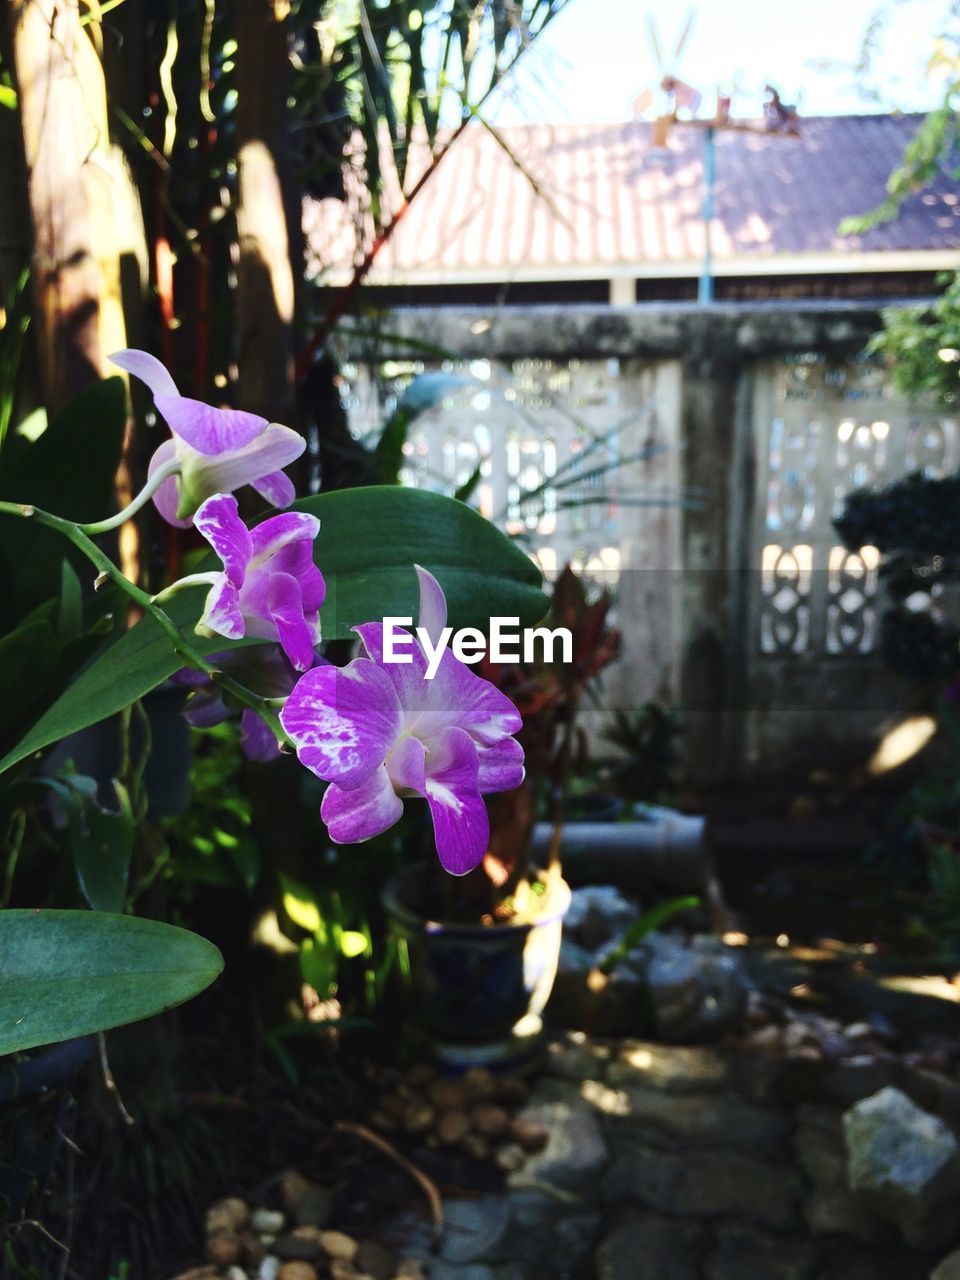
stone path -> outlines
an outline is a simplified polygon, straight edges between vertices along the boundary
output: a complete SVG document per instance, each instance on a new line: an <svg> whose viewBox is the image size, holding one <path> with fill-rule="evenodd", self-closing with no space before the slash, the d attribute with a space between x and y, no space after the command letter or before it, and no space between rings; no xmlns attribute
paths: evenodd
<svg viewBox="0 0 960 1280"><path fill-rule="evenodd" d="M432 1280L927 1280L945 1249L927 1252L905 1248L886 1219L865 1209L846 1188L841 1123L844 1101L810 1102L782 1086L783 1057L733 1048L679 1047L630 1041L593 1041L577 1032L552 1045L549 1062L524 1114L550 1128L549 1145L511 1176L502 1193L445 1203L446 1228L440 1258L423 1259Z"/></svg>

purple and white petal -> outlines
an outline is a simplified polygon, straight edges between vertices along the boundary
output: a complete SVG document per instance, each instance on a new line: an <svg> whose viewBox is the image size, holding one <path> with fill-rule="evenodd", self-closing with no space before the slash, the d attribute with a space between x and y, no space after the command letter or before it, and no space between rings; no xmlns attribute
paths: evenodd
<svg viewBox="0 0 960 1280"><path fill-rule="evenodd" d="M265 763L278 758L281 753L279 744L274 734L262 718L254 710L246 709L242 712L240 744L244 755L248 760Z"/></svg>
<svg viewBox="0 0 960 1280"><path fill-rule="evenodd" d="M302 676L288 698L280 715L281 723L295 745L301 763L322 778L353 788L367 779L382 763L399 736L401 728L401 708L392 684L384 673L373 663L364 659L356 659L344 667L322 666L312 668Z"/></svg>
<svg viewBox="0 0 960 1280"><path fill-rule="evenodd" d="M453 875L465 875L482 861L489 845L489 818L478 785L478 760L476 746L468 734L459 728L449 728L430 743L425 784L426 796L433 823L438 856L443 867Z"/></svg>
<svg viewBox="0 0 960 1280"><path fill-rule="evenodd" d="M188 518L182 518L177 515L180 499L180 484L178 476L170 476L161 483L153 495L152 500L160 515L170 524L182 528L189 528L193 522ZM148 467L148 479L159 468L174 460L178 453L176 442L172 440L167 440L161 443L150 459Z"/></svg>
<svg viewBox="0 0 960 1280"><path fill-rule="evenodd" d="M239 594L235 586L227 579L226 575L220 575L207 595L202 616L197 626L198 633L215 633L230 639L240 639L246 634L245 621L239 605Z"/></svg>
<svg viewBox="0 0 960 1280"><path fill-rule="evenodd" d="M274 573L270 575L267 604L270 618L276 627L280 645L289 660L296 670L304 672L314 665L314 633L304 617L302 593L297 579L283 573Z"/></svg>
<svg viewBox="0 0 960 1280"><path fill-rule="evenodd" d="M405 734L397 743L386 758L386 766L392 783L399 793L425 795L426 748L421 740Z"/></svg>
<svg viewBox="0 0 960 1280"><path fill-rule="evenodd" d="M155 398L159 396L178 396L179 394L171 375L160 361L148 353L137 349L125 349L109 355L107 359L113 364L131 374L147 385Z"/></svg>
<svg viewBox="0 0 960 1280"><path fill-rule="evenodd" d="M252 483L252 487L268 502L277 508L282 509L291 505L295 498L296 492L294 484L282 470L277 470L261 477Z"/></svg>
<svg viewBox="0 0 960 1280"><path fill-rule="evenodd" d="M302 543L311 548L320 531L320 522L318 518L307 513L295 512L286 512L262 521L250 531L253 555L259 559L275 555L283 549L293 543Z"/></svg>
<svg viewBox="0 0 960 1280"><path fill-rule="evenodd" d="M403 806L392 787L385 765L381 764L358 786L348 789L334 783L328 787L321 804L321 817L333 842L342 844L357 843L371 839L389 829L402 816Z"/></svg>
<svg viewBox="0 0 960 1280"><path fill-rule="evenodd" d="M237 589L243 585L247 567L253 553L252 537L239 516L237 500L230 494L216 494L205 501L195 515L193 523L197 529L219 555L227 578Z"/></svg>
<svg viewBox="0 0 960 1280"><path fill-rule="evenodd" d="M419 583L419 596L420 600L418 626L423 628L432 641L436 642L447 622L447 607L445 597L440 585L434 576L419 565L414 565Z"/></svg>
<svg viewBox="0 0 960 1280"><path fill-rule="evenodd" d="M184 459L184 478L195 503L194 510L208 497L217 492L232 492L248 484L255 486L263 477L290 463L302 454L306 446L306 440L292 429L272 424L264 429L253 442L241 449L214 455L205 455L191 449L181 449L181 455Z"/></svg>
<svg viewBox="0 0 960 1280"><path fill-rule="evenodd" d="M473 672L446 649L431 685L432 708L446 707L455 713L451 722L464 729L480 743L491 744L522 729L522 718L511 700L491 683Z"/></svg>
<svg viewBox="0 0 960 1280"><path fill-rule="evenodd" d="M478 743L479 788L482 794L512 790L522 784L525 775L523 746L513 737L506 737L493 744L487 745Z"/></svg>
<svg viewBox="0 0 960 1280"><path fill-rule="evenodd" d="M203 402L175 394L155 394L154 400L157 410L161 413L173 432L201 454L212 455L235 451L249 445L261 435L268 425L266 418L241 410L216 408Z"/></svg>

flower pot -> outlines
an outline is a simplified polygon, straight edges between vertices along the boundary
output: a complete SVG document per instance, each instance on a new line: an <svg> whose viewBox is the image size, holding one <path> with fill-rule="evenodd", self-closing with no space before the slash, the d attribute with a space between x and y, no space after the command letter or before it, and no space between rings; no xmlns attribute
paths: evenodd
<svg viewBox="0 0 960 1280"><path fill-rule="evenodd" d="M535 920L487 927L427 920L407 903L417 900L418 881L422 883L424 872L410 872L390 880L381 896L393 935L407 942L417 1019L430 1040L436 1057L454 1069L477 1065L515 1068L540 1052L542 1023L539 1019L552 989L558 964L563 918L571 901L568 884L559 879L541 902L541 911Z"/></svg>

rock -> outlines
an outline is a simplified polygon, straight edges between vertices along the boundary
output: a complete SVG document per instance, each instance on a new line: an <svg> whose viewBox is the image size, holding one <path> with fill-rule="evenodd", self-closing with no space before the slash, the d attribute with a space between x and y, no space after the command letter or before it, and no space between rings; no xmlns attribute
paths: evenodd
<svg viewBox="0 0 960 1280"><path fill-rule="evenodd" d="M526 1158L523 1150L517 1143L508 1143L497 1150L495 1157L495 1162L498 1168L509 1174L514 1173L522 1169L526 1162Z"/></svg>
<svg viewBox="0 0 960 1280"><path fill-rule="evenodd" d="M403 1118L403 1127L409 1134L420 1134L425 1133L432 1129L437 1119L437 1113L434 1107L424 1102L415 1102L410 1105Z"/></svg>
<svg viewBox="0 0 960 1280"><path fill-rule="evenodd" d="M612 1086L636 1084L673 1093L682 1093L719 1090L728 1083L730 1075L730 1063L727 1057L710 1048L666 1045L653 1042L624 1041L607 1072L607 1079Z"/></svg>
<svg viewBox="0 0 960 1280"><path fill-rule="evenodd" d="M591 952L595 952L609 942L618 940L638 916L638 908L624 897L615 886L589 886L572 890L570 905L564 919L564 934L577 945Z"/></svg>
<svg viewBox="0 0 960 1280"><path fill-rule="evenodd" d="M795 1220L796 1189L794 1171L786 1167L772 1164L738 1152L702 1150L666 1152L631 1142L614 1160L604 1179L603 1189L606 1202L615 1204L631 1199L659 1212L686 1218L734 1216L775 1228L789 1227Z"/></svg>
<svg viewBox="0 0 960 1280"><path fill-rule="evenodd" d="M304 1261L285 1261L279 1268L277 1280L318 1280L318 1274L316 1269L311 1263Z"/></svg>
<svg viewBox="0 0 960 1280"><path fill-rule="evenodd" d="M630 1211L599 1246L596 1256L596 1280L639 1280L643 1277L659 1280L700 1280L699 1260L705 1242L705 1229L702 1225L653 1214Z"/></svg>
<svg viewBox="0 0 960 1280"><path fill-rule="evenodd" d="M237 1265L233 1265L228 1268L224 1276L224 1280L248 1280L247 1272L241 1267Z"/></svg>
<svg viewBox="0 0 960 1280"><path fill-rule="evenodd" d="M565 1190L576 1191L589 1186L606 1163L609 1155L594 1109L581 1099L573 1087L554 1082L554 1100L538 1101L536 1095L516 1120L547 1131L547 1142L541 1151L531 1154L518 1178L525 1183L545 1183ZM519 1176L514 1174L510 1184Z"/></svg>
<svg viewBox="0 0 960 1280"><path fill-rule="evenodd" d="M357 1241L344 1232L336 1230L325 1230L320 1232L319 1241L322 1249L329 1258L353 1263L359 1246Z"/></svg>
<svg viewBox="0 0 960 1280"><path fill-rule="evenodd" d="M257 1280L278 1280L280 1265L280 1259L272 1255L267 1255L261 1262L257 1274Z"/></svg>
<svg viewBox="0 0 960 1280"><path fill-rule="evenodd" d="M811 1185L811 1190L804 1203L804 1215L811 1234L817 1237L845 1234L870 1243L885 1237L884 1223L848 1188L841 1113L838 1108L805 1103L798 1111L794 1143L797 1158Z"/></svg>
<svg viewBox="0 0 960 1280"><path fill-rule="evenodd" d="M447 1201L444 1207L444 1231L439 1255L445 1262L464 1263L495 1258L507 1238L511 1217L510 1198L502 1193L469 1199Z"/></svg>
<svg viewBox="0 0 960 1280"><path fill-rule="evenodd" d="M492 1098L497 1093L497 1082L493 1073L486 1068L480 1067L472 1067L465 1072L462 1078L462 1083L468 1097L474 1100L480 1100Z"/></svg>
<svg viewBox="0 0 960 1280"><path fill-rule="evenodd" d="M460 1149L474 1160L484 1160L489 1159L491 1148L490 1142L478 1134L468 1132L461 1139L459 1143Z"/></svg>
<svg viewBox="0 0 960 1280"><path fill-rule="evenodd" d="M922 1110L898 1089L888 1087L854 1105L842 1116L849 1186L880 1212L887 1213L897 1225L906 1242L916 1248L933 1247L946 1243L956 1231L956 1216L950 1201L960 1193L960 1145L942 1120Z"/></svg>
<svg viewBox="0 0 960 1280"><path fill-rule="evenodd" d="M930 1274L929 1280L960 1280L960 1250L955 1250L942 1260L938 1264Z"/></svg>
<svg viewBox="0 0 960 1280"><path fill-rule="evenodd" d="M497 1097L501 1103L510 1106L522 1106L528 1101L530 1094L530 1087L526 1081L519 1076L511 1075L504 1075L498 1082Z"/></svg>
<svg viewBox="0 0 960 1280"><path fill-rule="evenodd" d="M250 1211L246 1202L238 1197L225 1197L211 1204L206 1211L204 1222L205 1233L210 1235L220 1231L240 1232L250 1220Z"/></svg>
<svg viewBox="0 0 960 1280"><path fill-rule="evenodd" d="M305 1226L296 1228L277 1237L272 1246L273 1252L283 1260L295 1260L312 1261L320 1257L324 1251L322 1242L323 1232L314 1227Z"/></svg>
<svg viewBox="0 0 960 1280"><path fill-rule="evenodd" d="M431 1103L439 1110L465 1110L469 1101L468 1092L462 1080L438 1080L431 1085L428 1090L428 1097Z"/></svg>
<svg viewBox="0 0 960 1280"><path fill-rule="evenodd" d="M328 1188L312 1182L294 1170L288 1170L282 1177L280 1191L285 1212L296 1225L323 1228L329 1220L332 1212L332 1193Z"/></svg>
<svg viewBox="0 0 960 1280"><path fill-rule="evenodd" d="M455 1145L470 1133L471 1120L465 1112L457 1110L452 1110L440 1113L436 1131L440 1142L445 1145Z"/></svg>
<svg viewBox="0 0 960 1280"><path fill-rule="evenodd" d="M813 1280L818 1264L817 1250L806 1241L777 1236L744 1223L720 1224L717 1230L717 1242L708 1257L702 1273L703 1280L770 1280Z"/></svg>
<svg viewBox="0 0 960 1280"><path fill-rule="evenodd" d="M400 1258L394 1280L426 1280L426 1273L420 1260L416 1258Z"/></svg>
<svg viewBox="0 0 960 1280"><path fill-rule="evenodd" d="M874 1054L857 1054L837 1064L823 1076L821 1087L823 1098L843 1103L851 1103L870 1096L887 1087L899 1085L904 1079L904 1070L901 1063L893 1057L879 1057Z"/></svg>
<svg viewBox="0 0 960 1280"><path fill-rule="evenodd" d="M746 1043L750 1048L764 1052L776 1052L783 1049L783 1029L775 1024L769 1024L753 1030L746 1039Z"/></svg>
<svg viewBox="0 0 960 1280"><path fill-rule="evenodd" d="M239 1235L234 1231L220 1230L212 1233L206 1237L204 1251L208 1261L216 1266L225 1267L240 1261L243 1253L242 1245Z"/></svg>
<svg viewBox="0 0 960 1280"><path fill-rule="evenodd" d="M517 1117L510 1122L510 1138L526 1152L538 1152L543 1150L549 1139L548 1131L543 1125L521 1117Z"/></svg>
<svg viewBox="0 0 960 1280"><path fill-rule="evenodd" d="M219 1280L220 1274L220 1269L212 1265L191 1268L184 1272L178 1273L172 1280Z"/></svg>
<svg viewBox="0 0 960 1280"><path fill-rule="evenodd" d="M259 1208L254 1210L250 1218L251 1229L258 1234L275 1234L283 1230L286 1223L286 1218L283 1212L263 1208Z"/></svg>
<svg viewBox="0 0 960 1280"><path fill-rule="evenodd" d="M494 1139L502 1137L507 1131L510 1126L510 1117L505 1109L495 1104L486 1103L474 1108L470 1116L470 1124L474 1131L487 1138Z"/></svg>
<svg viewBox="0 0 960 1280"><path fill-rule="evenodd" d="M255 1271L267 1252L265 1245L252 1231L248 1230L239 1234L244 1265Z"/></svg>
<svg viewBox="0 0 960 1280"><path fill-rule="evenodd" d="M646 1088L628 1086L618 1092L616 1103L612 1098L598 1099L602 1110L611 1116L609 1127L611 1138L634 1134L652 1143L681 1147L728 1146L752 1151L765 1148L777 1150L789 1130L789 1117L778 1108L753 1104L731 1094L669 1094Z"/></svg>
<svg viewBox="0 0 960 1280"><path fill-rule="evenodd" d="M653 1014L659 1036L668 1041L701 1041L715 1038L742 1020L750 985L739 960L730 949L714 952L693 949L665 936L654 934L638 949L629 953L624 965L644 980L653 1009Z"/></svg>
<svg viewBox="0 0 960 1280"><path fill-rule="evenodd" d="M354 1261L354 1265L359 1272L376 1280L391 1280L396 1266L396 1260L392 1251L375 1241L371 1240L365 1240L359 1244Z"/></svg>
<svg viewBox="0 0 960 1280"><path fill-rule="evenodd" d="M565 1040L551 1042L548 1047L546 1069L548 1073L563 1079L574 1080L598 1079L603 1077L606 1062L611 1055L607 1046L590 1041L584 1032L569 1032Z"/></svg>
<svg viewBox="0 0 960 1280"><path fill-rule="evenodd" d="M576 1196L558 1200L556 1194L532 1189L512 1191L510 1195L511 1226L499 1256L508 1257L529 1268L533 1276L579 1274L581 1265L592 1252L600 1229L601 1216L598 1210L587 1205Z"/></svg>

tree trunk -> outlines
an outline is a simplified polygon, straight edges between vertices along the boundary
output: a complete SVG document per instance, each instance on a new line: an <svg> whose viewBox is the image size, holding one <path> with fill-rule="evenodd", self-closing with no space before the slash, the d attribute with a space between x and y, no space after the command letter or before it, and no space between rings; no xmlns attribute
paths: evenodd
<svg viewBox="0 0 960 1280"><path fill-rule="evenodd" d="M81 24L78 7L60 0L7 0L12 52L33 234L32 262L38 364L44 403L53 414L78 392L104 374L104 352L125 344L117 243L116 180L108 133L106 96L101 61Z"/></svg>
<svg viewBox="0 0 960 1280"><path fill-rule="evenodd" d="M294 359L294 323L301 259L300 206L289 184L286 141L289 58L288 4L283 0L235 0L234 13L237 40L238 228L239 254L237 295L239 386L239 406L273 420L295 426ZM299 259L295 268L291 254Z"/></svg>

